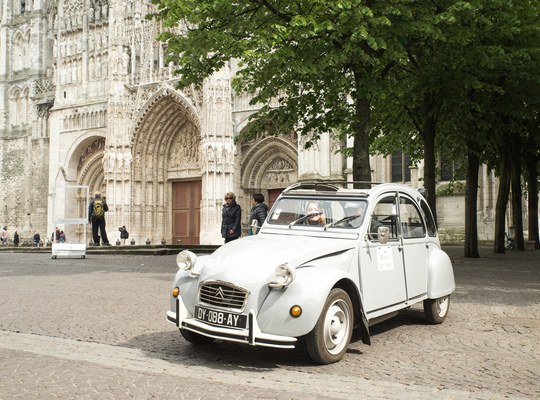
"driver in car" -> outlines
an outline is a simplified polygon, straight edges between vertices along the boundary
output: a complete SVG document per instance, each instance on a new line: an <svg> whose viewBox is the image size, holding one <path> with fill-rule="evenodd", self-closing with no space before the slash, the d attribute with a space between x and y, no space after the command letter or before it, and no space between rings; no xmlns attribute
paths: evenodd
<svg viewBox="0 0 540 400"><path fill-rule="evenodd" d="M306 225L325 225L326 221L322 211L316 202L309 202L307 206L306 213L306 215L310 215L306 221Z"/></svg>

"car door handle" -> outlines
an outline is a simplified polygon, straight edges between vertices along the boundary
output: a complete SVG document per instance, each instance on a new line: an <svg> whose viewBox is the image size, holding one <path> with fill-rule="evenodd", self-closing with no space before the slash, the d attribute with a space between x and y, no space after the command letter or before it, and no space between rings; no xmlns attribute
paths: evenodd
<svg viewBox="0 0 540 400"><path fill-rule="evenodd" d="M401 251L402 251L403 247L402 245L398 245L398 250Z"/></svg>

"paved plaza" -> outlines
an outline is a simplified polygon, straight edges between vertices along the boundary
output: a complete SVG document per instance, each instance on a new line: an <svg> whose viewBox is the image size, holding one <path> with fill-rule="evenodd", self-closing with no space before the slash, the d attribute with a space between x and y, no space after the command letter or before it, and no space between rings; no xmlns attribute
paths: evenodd
<svg viewBox="0 0 540 400"><path fill-rule="evenodd" d="M410 308L393 319L372 327L372 346L366 346L355 336L346 357L339 363L324 366L314 365L303 348L292 350L276 350L217 342L211 345L195 347L184 341L175 327L165 321L171 282L176 269L174 255L88 254L86 259L63 258L52 260L47 252L21 253L0 250L0 399L345 399L540 399L540 251L513 252L503 255L492 254L490 249L481 249L481 259L463 259L463 248L446 247L453 261L457 288L451 299L450 313L444 324L436 326L426 324L420 308Z"/></svg>

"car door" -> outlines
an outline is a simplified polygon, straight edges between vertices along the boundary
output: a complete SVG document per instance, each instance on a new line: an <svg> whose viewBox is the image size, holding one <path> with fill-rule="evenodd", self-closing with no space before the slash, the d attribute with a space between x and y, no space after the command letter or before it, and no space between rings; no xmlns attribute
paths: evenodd
<svg viewBox="0 0 540 400"><path fill-rule="evenodd" d="M427 294L428 272L428 255L429 249L427 237L427 231L422 214L415 201L407 195L400 193L399 198L399 220L402 245L403 260L405 269L405 274L407 293L407 298L411 303L422 298Z"/></svg>
<svg viewBox="0 0 540 400"><path fill-rule="evenodd" d="M400 308L406 300L405 279L401 249L397 210L397 201L398 197L396 192L389 192L382 195L377 199L369 217L366 221L367 229L364 244L360 252L360 272L364 306L369 319L382 315L394 309ZM379 242L377 232L379 226L385 226L389 228L389 241L384 245Z"/></svg>

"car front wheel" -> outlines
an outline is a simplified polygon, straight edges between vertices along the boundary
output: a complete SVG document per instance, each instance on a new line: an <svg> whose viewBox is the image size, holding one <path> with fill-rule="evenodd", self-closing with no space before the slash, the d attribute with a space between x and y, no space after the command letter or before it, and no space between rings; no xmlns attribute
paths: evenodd
<svg viewBox="0 0 540 400"><path fill-rule="evenodd" d="M349 296L344 290L336 288L331 291L326 301L321 314L314 328L306 337L306 343L309 355L315 361L321 364L328 364L336 362L342 359L348 348L352 334L354 319L353 307Z"/></svg>
<svg viewBox="0 0 540 400"><path fill-rule="evenodd" d="M436 299L426 299L423 304L424 312L426 318L429 323L434 324L438 324L442 323L445 319L448 313L450 304L450 296L444 296Z"/></svg>

